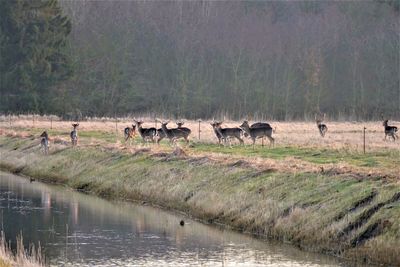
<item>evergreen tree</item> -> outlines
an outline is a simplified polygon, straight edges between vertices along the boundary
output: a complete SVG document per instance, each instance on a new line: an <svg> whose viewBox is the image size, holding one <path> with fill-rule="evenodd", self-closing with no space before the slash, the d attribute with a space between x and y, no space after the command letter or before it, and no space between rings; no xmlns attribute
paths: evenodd
<svg viewBox="0 0 400 267"><path fill-rule="evenodd" d="M70 76L72 71L71 64L65 50L68 35L71 30L71 24L68 18L62 14L62 10L59 6L57 0L33 0L29 1L19 0L0 0L0 111L5 112L9 111L20 112L29 111L42 113L50 105L54 96L52 87Z"/></svg>

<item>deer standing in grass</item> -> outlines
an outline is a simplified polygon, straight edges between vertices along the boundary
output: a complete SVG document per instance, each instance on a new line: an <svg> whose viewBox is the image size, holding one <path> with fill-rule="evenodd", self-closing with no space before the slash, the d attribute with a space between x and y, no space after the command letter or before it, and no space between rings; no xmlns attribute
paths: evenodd
<svg viewBox="0 0 400 267"><path fill-rule="evenodd" d="M384 120L383 125L385 128L385 141L387 136L392 137L393 141L394 141L399 138L397 135L398 128L395 126L389 126L388 124L388 120Z"/></svg>
<svg viewBox="0 0 400 267"><path fill-rule="evenodd" d="M158 146L161 140L162 142L162 138L163 140L166 136L162 128L158 128L156 131L157 142Z"/></svg>
<svg viewBox="0 0 400 267"><path fill-rule="evenodd" d="M231 147L230 137L231 138L235 138L239 141L241 145L245 143L244 142L242 138L243 134L243 130L237 127L233 128L222 128L221 126L223 122L219 122L213 121L214 122L210 123L213 128L214 132L216 135L218 139L219 145L223 140L225 145L228 140L230 147Z"/></svg>
<svg viewBox="0 0 400 267"><path fill-rule="evenodd" d="M157 133L157 129L153 127L148 128L144 128L142 127L143 121L139 121L135 119L134 120L138 131L143 140L144 143L146 143L150 141L153 143L154 143L154 137L155 137Z"/></svg>
<svg viewBox="0 0 400 267"><path fill-rule="evenodd" d="M254 149L256 139L266 137L269 139L271 145L275 145L274 144L275 139L272 136L273 129L272 128L269 124L260 124L259 127L250 127L248 123L249 122L245 120L239 127L245 131L252 140L253 142L253 147Z"/></svg>
<svg viewBox="0 0 400 267"><path fill-rule="evenodd" d="M328 127L324 124L321 122L323 122L325 118L325 114L324 112L322 120L321 118L317 118L317 115L315 115L315 119L317 126L318 129L321 136L324 137L327 131L328 131Z"/></svg>
<svg viewBox="0 0 400 267"><path fill-rule="evenodd" d="M131 145L131 141L136 134L136 125L133 125L132 123L132 127L126 127L124 130L124 134L125 142L127 142L128 138Z"/></svg>
<svg viewBox="0 0 400 267"><path fill-rule="evenodd" d="M183 127L182 126L183 122L181 125L181 127L176 128L172 128L168 129L166 125L170 122L168 121L166 122L161 122L161 128L163 131L165 135L170 141L173 145L178 139L182 138L185 139L186 143L189 144L189 140L188 138L191 133L191 131L189 128Z"/></svg>
<svg viewBox="0 0 400 267"><path fill-rule="evenodd" d="M41 139L41 148L44 154L47 155L49 150L49 141L47 131L45 131L40 135Z"/></svg>
<svg viewBox="0 0 400 267"><path fill-rule="evenodd" d="M76 146L78 143L78 133L77 128L79 125L79 123L74 123L76 124L72 124L73 128L73 131L71 131L70 135L72 146Z"/></svg>

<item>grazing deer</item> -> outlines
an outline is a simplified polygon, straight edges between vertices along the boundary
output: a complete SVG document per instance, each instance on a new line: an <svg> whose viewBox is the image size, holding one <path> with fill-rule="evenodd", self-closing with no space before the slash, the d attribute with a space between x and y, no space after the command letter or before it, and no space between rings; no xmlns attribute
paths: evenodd
<svg viewBox="0 0 400 267"><path fill-rule="evenodd" d="M274 139L272 136L273 129L272 128L269 124L262 127L251 128L248 123L249 122L245 120L239 127L242 129L249 135L253 142L253 149L257 138L261 138L266 137L269 139L271 145L273 145L275 140Z"/></svg>
<svg viewBox="0 0 400 267"><path fill-rule="evenodd" d="M78 143L78 133L77 128L79 125L79 123L75 123L77 124L72 124L73 128L73 132L72 130L70 134L72 146L76 146Z"/></svg>
<svg viewBox="0 0 400 267"><path fill-rule="evenodd" d="M45 131L39 136L42 137L41 140L41 148L44 154L47 155L49 150L49 141L47 131Z"/></svg>
<svg viewBox="0 0 400 267"><path fill-rule="evenodd" d="M318 129L321 136L324 137L327 131L328 131L328 127L324 124L322 122L324 121L325 117L325 112L322 119L321 118L317 118L317 115L315 115L315 119L317 126Z"/></svg>
<svg viewBox="0 0 400 267"><path fill-rule="evenodd" d="M384 120L383 125L385 128L385 141L387 136L392 137L393 141L394 141L399 138L396 133L398 130L399 129L395 126L389 126L388 124L388 120Z"/></svg>
<svg viewBox="0 0 400 267"><path fill-rule="evenodd" d="M136 125L138 131L143 140L144 143L150 141L153 143L154 143L154 137L155 137L157 133L157 129L153 127L149 128L144 128L142 127L143 121L137 121L135 118L134 121Z"/></svg>
<svg viewBox="0 0 400 267"><path fill-rule="evenodd" d="M173 128L168 129L166 125L170 122L168 121L166 122L161 122L161 128L163 131L165 135L170 141L171 143L175 143L177 139L181 138L185 139L186 143L189 144L189 141L188 136L190 135L191 131L190 129L185 127Z"/></svg>
<svg viewBox="0 0 400 267"><path fill-rule="evenodd" d="M222 139L223 140L225 145L227 140L228 141L231 148L231 145L230 138L235 138L239 141L241 145L245 143L244 142L242 138L241 138L243 134L243 130L237 127L233 128L222 128L221 126L223 122L217 122L213 121L211 124L220 144Z"/></svg>
<svg viewBox="0 0 400 267"><path fill-rule="evenodd" d="M131 141L136 134L136 125L133 125L132 123L132 127L126 127L124 130L124 134L125 142L127 142L128 138L131 144Z"/></svg>

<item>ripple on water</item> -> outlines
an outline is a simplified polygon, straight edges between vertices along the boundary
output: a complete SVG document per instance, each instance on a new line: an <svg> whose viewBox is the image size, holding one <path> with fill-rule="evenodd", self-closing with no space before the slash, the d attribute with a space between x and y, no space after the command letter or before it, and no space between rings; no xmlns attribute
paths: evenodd
<svg viewBox="0 0 400 267"><path fill-rule="evenodd" d="M36 243L40 242L46 257L53 266L176 266L254 266L340 266L341 264L337 259L317 254L302 252L290 246L261 241L248 236L198 223L185 217L185 228L178 225L182 217L154 208L119 202L110 202L94 197L39 183L27 184L25 180L15 176L1 174L0 185L0 208L7 239L13 239L22 230L26 241Z"/></svg>

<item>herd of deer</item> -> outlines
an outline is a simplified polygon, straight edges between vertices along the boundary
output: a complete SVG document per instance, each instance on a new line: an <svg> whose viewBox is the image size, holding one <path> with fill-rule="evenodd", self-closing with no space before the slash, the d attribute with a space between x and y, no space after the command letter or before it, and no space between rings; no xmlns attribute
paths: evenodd
<svg viewBox="0 0 400 267"><path fill-rule="evenodd" d="M191 134L191 130L187 127L183 127L184 122L180 121L176 122L177 126L176 128L167 128L167 124L171 121L156 121L161 123L161 128L152 127L148 128L142 128L143 121L134 119L134 124L130 127L126 127L124 130L124 134L125 142L130 141L136 136L137 131L145 144L149 142L160 144L159 143L162 139L167 138L171 144L175 144L177 140L183 138L188 145L189 142L189 135ZM251 125L245 120L240 126L231 128L223 128L222 125L223 121L214 121L210 123L218 140L219 145L222 141L225 146L228 142L231 147L231 139L237 139L242 146L244 144L243 137L249 137L252 141L253 149L257 139L266 137L270 140L270 145L274 145L274 138L271 136L274 131L270 124L263 122L258 122ZM395 126L388 126L388 120L384 120L383 122L385 137L385 141L388 136L394 141L399 138L397 134L398 128ZM47 132L45 131L40 135L41 139L41 147L44 153L48 155L49 147L49 139ZM317 127L321 136L324 137L329 128L322 122L325 118L325 113L322 119L315 117ZM70 135L72 147L78 145L78 129L79 123L72 124L73 128Z"/></svg>

